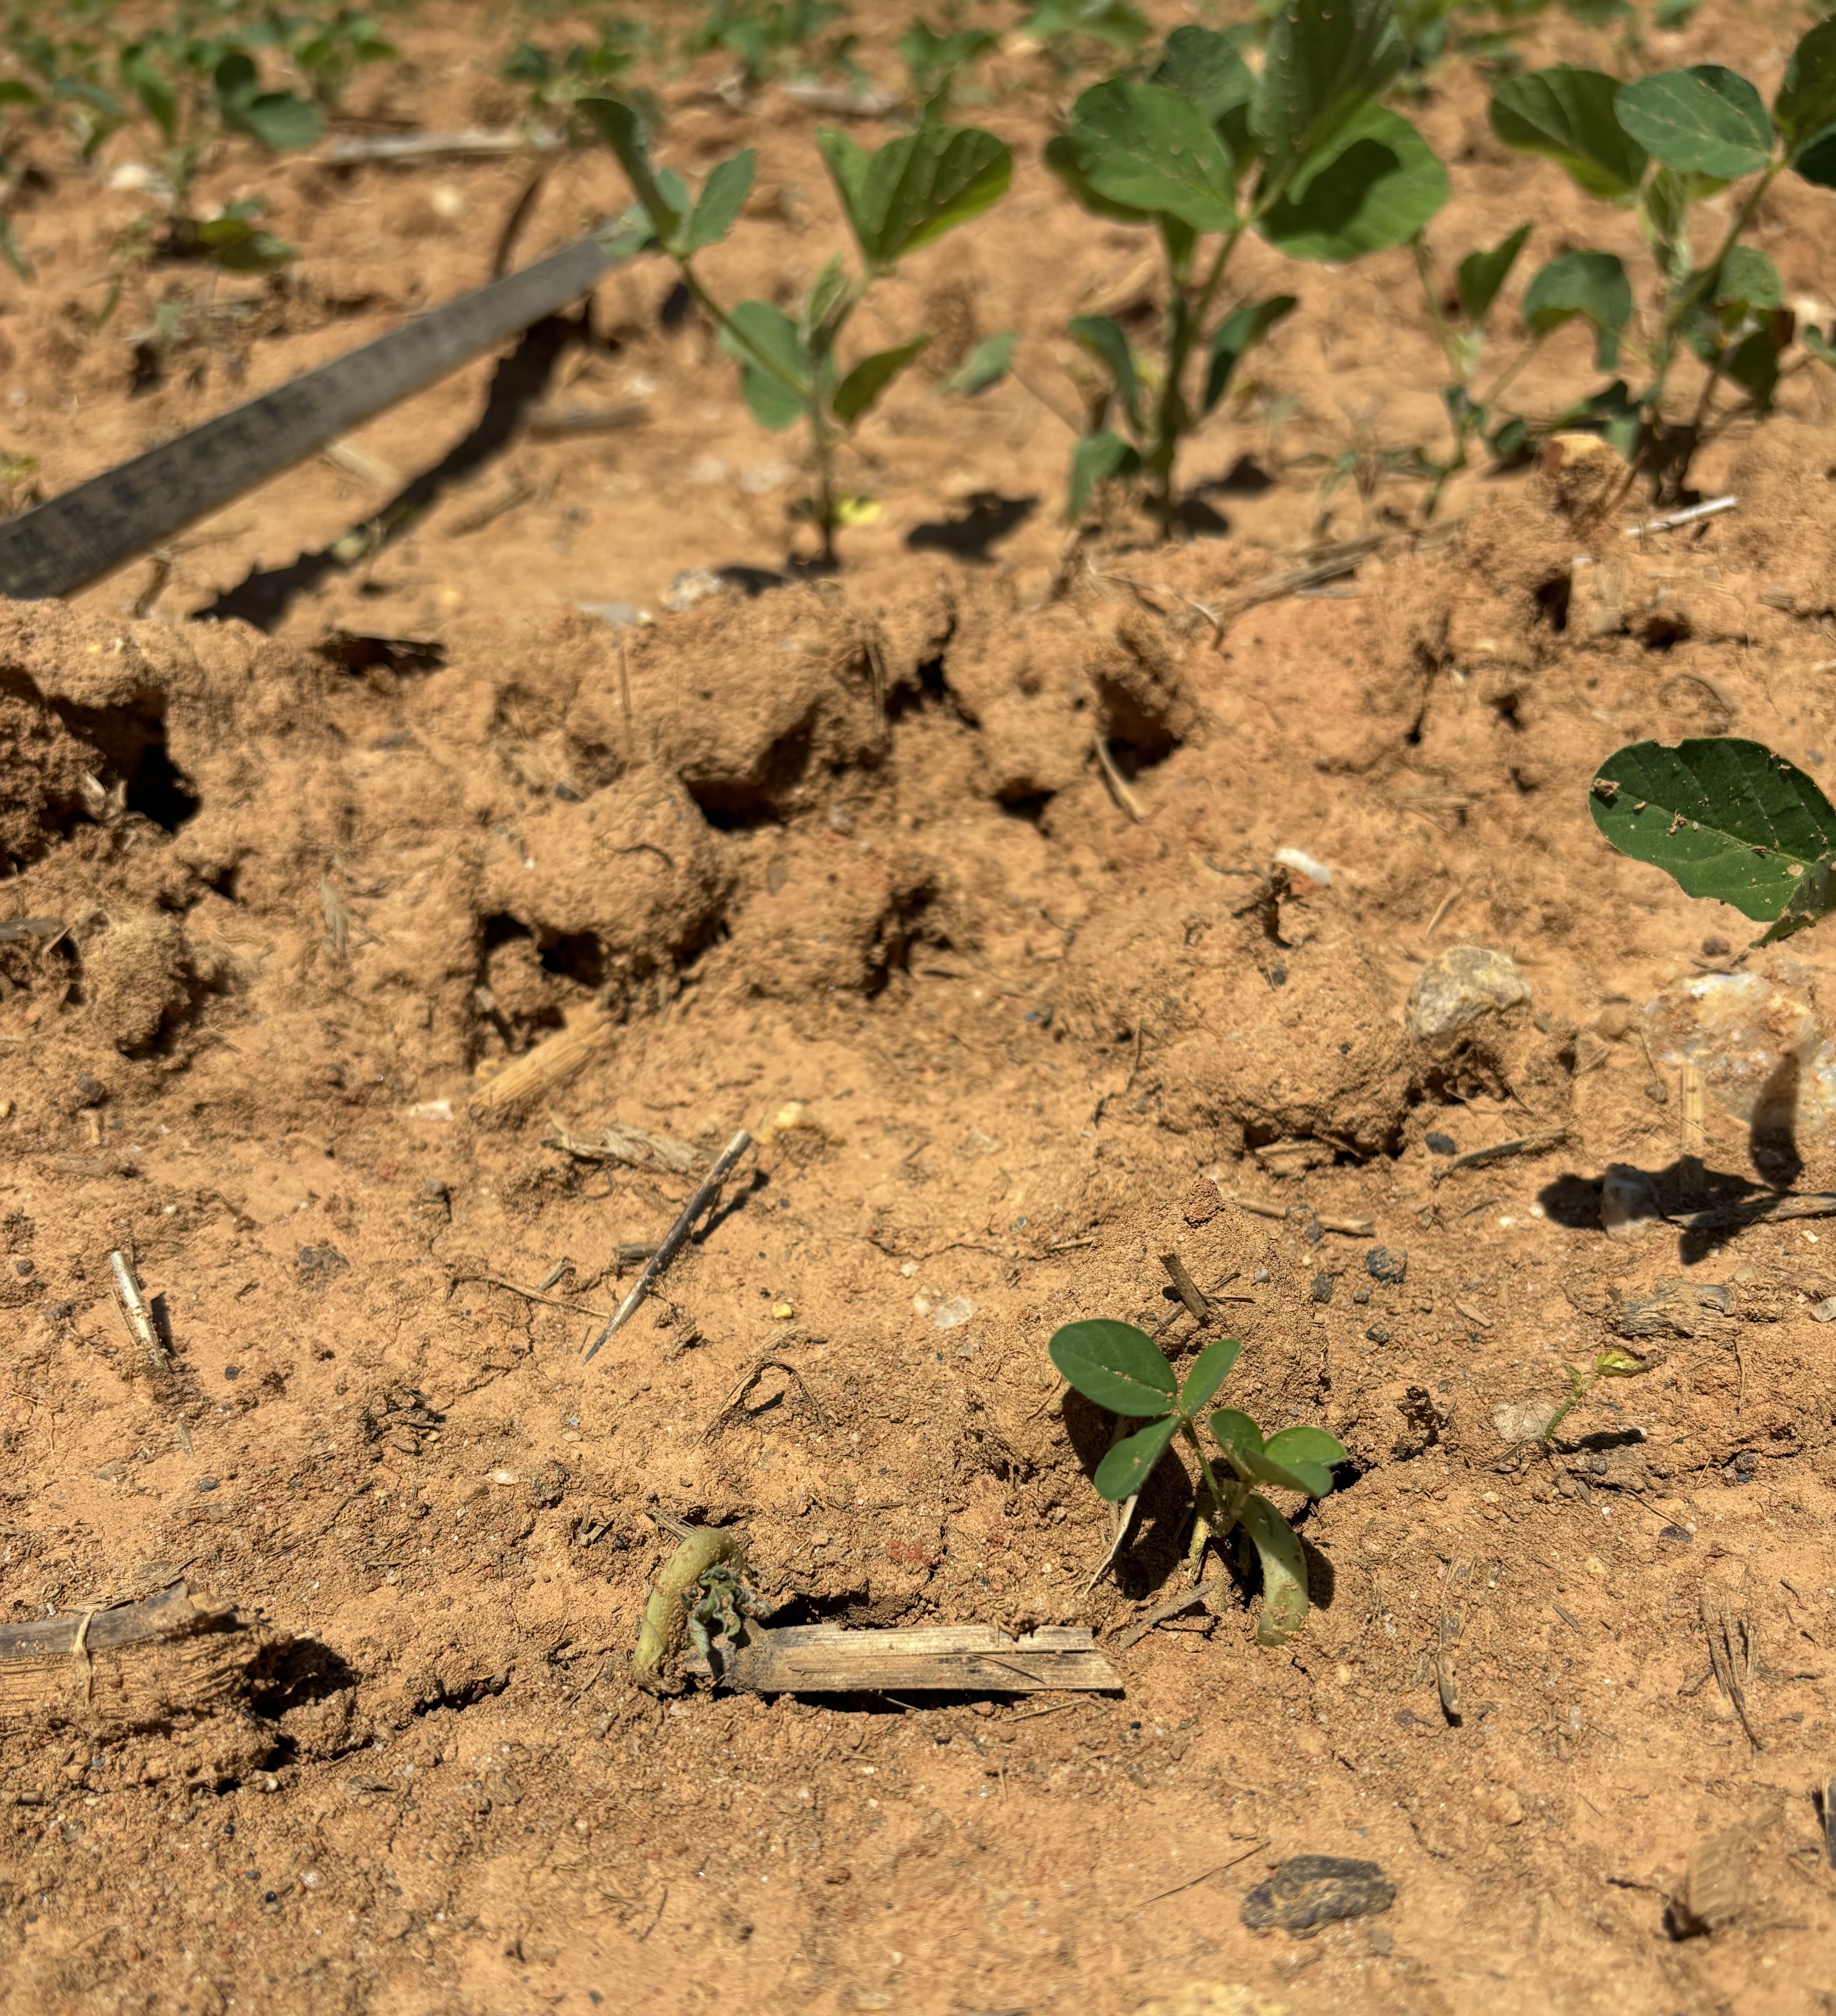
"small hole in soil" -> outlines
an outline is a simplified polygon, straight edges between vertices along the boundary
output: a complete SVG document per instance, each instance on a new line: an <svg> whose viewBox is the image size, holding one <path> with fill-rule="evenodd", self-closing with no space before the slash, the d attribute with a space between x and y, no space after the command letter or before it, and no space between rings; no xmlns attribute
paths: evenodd
<svg viewBox="0 0 1836 2016"><path fill-rule="evenodd" d="M606 963L603 945L592 933L559 934L542 947L538 956L543 969L596 991L604 982Z"/></svg>
<svg viewBox="0 0 1836 2016"><path fill-rule="evenodd" d="M143 751L126 796L127 809L142 815L170 833L196 815L202 801L189 789L160 740L150 742Z"/></svg>
<svg viewBox="0 0 1836 2016"><path fill-rule="evenodd" d="M999 802L1001 811L1009 816L1025 821L1037 828L1041 826L1047 809L1057 794L1047 790L1029 794L1017 794L1001 798Z"/></svg>
<svg viewBox="0 0 1836 2016"><path fill-rule="evenodd" d="M684 327L693 312L693 296L686 284L679 280L665 297L658 313L659 325L666 331L675 333Z"/></svg>
<svg viewBox="0 0 1836 2016"><path fill-rule="evenodd" d="M1679 614L1653 615L1646 621L1639 631L1640 641L1646 649L1655 652L1667 652L1679 643L1689 641L1694 633L1687 620Z"/></svg>
<svg viewBox="0 0 1836 2016"><path fill-rule="evenodd" d="M1566 572L1545 581L1534 591L1539 617L1558 633L1565 631L1568 624L1572 585Z"/></svg>

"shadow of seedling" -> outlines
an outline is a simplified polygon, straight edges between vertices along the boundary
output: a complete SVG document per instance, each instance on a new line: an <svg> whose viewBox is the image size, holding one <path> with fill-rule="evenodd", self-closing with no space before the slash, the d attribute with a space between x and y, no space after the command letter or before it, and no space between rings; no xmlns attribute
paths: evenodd
<svg viewBox="0 0 1836 2016"><path fill-rule="evenodd" d="M919 524L907 535L904 545L911 552L940 551L974 563L992 563L993 542L1012 533L1035 512L1039 500L1034 495L1011 499L984 492L972 495L967 510L955 518Z"/></svg>
<svg viewBox="0 0 1836 2016"><path fill-rule="evenodd" d="M1183 1562L1184 1537L1190 1532L1195 1508L1195 1490L1183 1462L1171 1454L1154 1467L1141 1494L1126 1546L1116 1557L1111 1571L1121 1594L1136 1601L1164 1585ZM1092 1479L1116 1439L1117 1417L1072 1390L1066 1394L1062 1414L1068 1439L1087 1479ZM1102 1555L1075 1566L1079 1578L1087 1578ZM1130 1429L1138 1424L1129 1421L1120 1425Z"/></svg>

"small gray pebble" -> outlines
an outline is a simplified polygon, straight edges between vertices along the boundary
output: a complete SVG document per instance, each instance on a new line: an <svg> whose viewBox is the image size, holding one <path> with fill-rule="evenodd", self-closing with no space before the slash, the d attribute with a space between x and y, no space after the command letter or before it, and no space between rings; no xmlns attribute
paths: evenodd
<svg viewBox="0 0 1836 2016"><path fill-rule="evenodd" d="M218 1489L218 1480L214 1477L203 1476L196 1480L196 1489L202 1492L211 1492Z"/></svg>
<svg viewBox="0 0 1836 2016"><path fill-rule="evenodd" d="M1327 1305L1331 1302L1336 1287L1336 1277L1330 1273L1322 1272L1313 1278L1311 1288L1312 1300L1318 1305Z"/></svg>
<svg viewBox="0 0 1836 2016"><path fill-rule="evenodd" d="M1381 1325L1373 1325L1368 1327L1365 1334L1367 1339L1372 1342L1380 1345L1387 1345L1390 1339L1390 1331Z"/></svg>
<svg viewBox="0 0 1836 2016"><path fill-rule="evenodd" d="M1409 1257L1406 1251L1380 1245L1371 1249L1366 1256L1366 1270L1376 1281L1400 1284L1406 1278Z"/></svg>
<svg viewBox="0 0 1836 2016"><path fill-rule="evenodd" d="M1424 1144L1431 1152L1438 1156L1450 1157L1458 1154L1457 1143L1452 1137L1443 1132L1429 1132L1424 1138Z"/></svg>

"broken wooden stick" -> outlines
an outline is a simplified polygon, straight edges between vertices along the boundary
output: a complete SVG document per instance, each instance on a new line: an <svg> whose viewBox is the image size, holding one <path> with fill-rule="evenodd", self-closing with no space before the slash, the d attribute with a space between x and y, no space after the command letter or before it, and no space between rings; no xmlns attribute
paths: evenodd
<svg viewBox="0 0 1836 2016"><path fill-rule="evenodd" d="M881 1630L856 1629L826 1624L776 1629L753 1627L729 1657L721 1685L729 1690L765 1693L940 1692L998 1694L1056 1690L1121 1692L1122 1680L1098 1651L1089 1629L1045 1626L1016 1640L990 1626L922 1626Z"/></svg>
<svg viewBox="0 0 1836 2016"><path fill-rule="evenodd" d="M181 1713L207 1712L240 1697L249 1669L268 1640L237 1616L233 1605L196 1602L182 1581L153 1597L107 1608L90 1608L0 1629L0 1733L72 1723L100 1732L155 1726Z"/></svg>
<svg viewBox="0 0 1836 2016"><path fill-rule="evenodd" d="M698 1218L714 1201L736 1163L752 1143L750 1134L742 1129L732 1138L693 1195L611 1319L583 1353L582 1363L590 1362L610 1337L626 1323L689 1237Z"/></svg>

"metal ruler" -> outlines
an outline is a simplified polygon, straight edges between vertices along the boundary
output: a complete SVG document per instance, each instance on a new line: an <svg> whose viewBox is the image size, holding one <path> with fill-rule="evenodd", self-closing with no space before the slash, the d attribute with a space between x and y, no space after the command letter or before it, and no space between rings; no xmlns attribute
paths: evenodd
<svg viewBox="0 0 1836 2016"><path fill-rule="evenodd" d="M630 256L610 232L583 239L428 314L358 349L211 420L0 524L0 595L20 600L70 594L313 452L351 428L503 342L589 291L607 272Z"/></svg>

